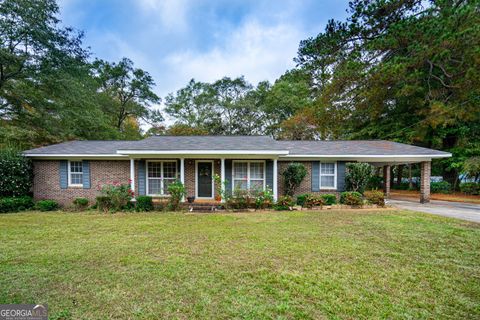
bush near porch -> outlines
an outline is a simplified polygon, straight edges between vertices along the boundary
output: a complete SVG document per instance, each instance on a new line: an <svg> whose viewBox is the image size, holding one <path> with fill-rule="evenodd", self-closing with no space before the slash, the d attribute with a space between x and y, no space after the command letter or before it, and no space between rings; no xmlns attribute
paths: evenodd
<svg viewBox="0 0 480 320"><path fill-rule="evenodd" d="M443 318L462 319L480 318L480 288L477 283L480 276L480 229L476 224L430 215L401 211L349 211L315 211L248 213L191 216L178 213L139 213L108 215L86 213L41 213L37 212L0 215L0 266L0 303L5 304L25 301L48 302L50 317L54 319L92 319L175 318L190 319L223 318L349 319L390 318L433 319Z"/></svg>

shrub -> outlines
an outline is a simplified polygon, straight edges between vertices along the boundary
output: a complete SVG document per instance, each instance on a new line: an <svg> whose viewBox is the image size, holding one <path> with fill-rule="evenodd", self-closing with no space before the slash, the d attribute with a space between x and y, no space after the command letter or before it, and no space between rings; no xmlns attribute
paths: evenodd
<svg viewBox="0 0 480 320"><path fill-rule="evenodd" d="M348 192L343 192L341 193L340 202L343 204L355 206L359 206L362 205L363 201L362 198L362 194L358 192L350 191L346 191Z"/></svg>
<svg viewBox="0 0 480 320"><path fill-rule="evenodd" d="M379 176L380 175L373 174L369 179L367 184L367 188L371 190L374 189L379 189L383 187L383 177Z"/></svg>
<svg viewBox="0 0 480 320"><path fill-rule="evenodd" d="M345 178L346 186L347 190L357 192L363 193L365 189L373 174L373 166L367 163L348 163L346 166L346 174Z"/></svg>
<svg viewBox="0 0 480 320"><path fill-rule="evenodd" d="M89 201L87 198L80 198L82 197L74 199L73 203L75 207L76 210L83 210L87 208Z"/></svg>
<svg viewBox="0 0 480 320"><path fill-rule="evenodd" d="M29 194L32 186L33 174L32 163L30 159L26 158L16 151L11 149L4 149L0 151L0 197L14 197L23 196Z"/></svg>
<svg viewBox="0 0 480 320"><path fill-rule="evenodd" d="M451 185L449 182L445 181L442 181L438 182L431 182L430 184L430 188L432 193L442 193L446 194L451 193L452 190Z"/></svg>
<svg viewBox="0 0 480 320"><path fill-rule="evenodd" d="M255 201L255 205L256 209L263 209L271 207L273 203L273 193L271 189L267 188L265 190L254 193Z"/></svg>
<svg viewBox="0 0 480 320"><path fill-rule="evenodd" d="M337 200L336 196L333 194L325 194L321 195L321 196L324 201L324 204L327 205L331 205L336 204Z"/></svg>
<svg viewBox="0 0 480 320"><path fill-rule="evenodd" d="M410 189L409 184L409 182L402 182L399 184L394 184L390 187L393 189L400 190L408 190Z"/></svg>
<svg viewBox="0 0 480 320"><path fill-rule="evenodd" d="M480 156L474 156L476 157L471 157L466 160L465 161L463 165L463 170L467 175L467 177L472 178L477 182L480 178Z"/></svg>
<svg viewBox="0 0 480 320"><path fill-rule="evenodd" d="M136 211L142 212L146 212L151 211L154 209L153 202L153 200L151 196L138 196L136 199Z"/></svg>
<svg viewBox="0 0 480 320"><path fill-rule="evenodd" d="M308 195L305 200L304 205L304 207L310 208L320 206L320 207L324 205L325 203L324 199L321 196L317 195Z"/></svg>
<svg viewBox="0 0 480 320"><path fill-rule="evenodd" d="M365 190L364 195L366 199L370 204L374 204L382 207L385 206L384 196L383 192L377 190L374 190L370 191L366 191Z"/></svg>
<svg viewBox="0 0 480 320"><path fill-rule="evenodd" d="M34 207L34 204L32 198L28 196L22 196L20 197L11 197L1 198L0 201L0 213L16 212L30 209Z"/></svg>
<svg viewBox="0 0 480 320"><path fill-rule="evenodd" d="M298 195L296 200L296 204L301 206L304 207L305 202L308 196L309 198L310 194L300 194L302 195Z"/></svg>
<svg viewBox="0 0 480 320"><path fill-rule="evenodd" d="M285 210L290 210L291 207L295 204L292 197L288 196L283 196L279 197L276 203L273 207L276 210L280 210L278 211Z"/></svg>
<svg viewBox="0 0 480 320"><path fill-rule="evenodd" d="M110 197L106 196L97 196L96 199L96 206L99 211L103 211L105 213L109 212L112 208L112 201Z"/></svg>
<svg viewBox="0 0 480 320"><path fill-rule="evenodd" d="M235 189L232 196L227 199L227 207L233 209L241 209L252 208L255 204L255 198L251 197L250 193L247 190Z"/></svg>
<svg viewBox="0 0 480 320"><path fill-rule="evenodd" d="M307 171L304 165L300 163L290 163L282 174L284 178L284 182L285 192L286 195L293 196L296 189L300 184L303 180L307 174Z"/></svg>
<svg viewBox="0 0 480 320"><path fill-rule="evenodd" d="M117 211L127 209L134 194L131 189L129 184L113 183L115 184L107 184L102 186L100 191L101 193L102 201L106 202L108 197L110 204L106 205L105 203L101 204L104 206L99 210L108 211L110 210ZM105 207L107 207L110 209L105 210ZM97 201L98 203L98 196Z"/></svg>
<svg viewBox="0 0 480 320"><path fill-rule="evenodd" d="M168 206L168 210L176 211L180 209L180 202L185 195L186 197L186 191L185 186L179 181L178 181L171 183L168 187L168 191L170 195Z"/></svg>
<svg viewBox="0 0 480 320"><path fill-rule="evenodd" d="M480 185L479 183L471 182L467 182L465 183L461 183L459 187L460 187L461 192L462 192L468 195L478 195L480 192Z"/></svg>
<svg viewBox="0 0 480 320"><path fill-rule="evenodd" d="M53 211L58 209L59 208L59 204L54 200L40 200L35 205L38 210L43 211Z"/></svg>

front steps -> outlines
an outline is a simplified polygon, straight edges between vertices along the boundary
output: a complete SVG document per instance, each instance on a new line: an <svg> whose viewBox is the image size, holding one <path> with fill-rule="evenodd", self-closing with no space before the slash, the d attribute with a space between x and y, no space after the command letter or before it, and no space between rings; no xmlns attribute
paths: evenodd
<svg viewBox="0 0 480 320"><path fill-rule="evenodd" d="M191 203L183 203L182 205L187 211L192 212L213 212L217 211L219 204L220 203L212 202L195 202Z"/></svg>

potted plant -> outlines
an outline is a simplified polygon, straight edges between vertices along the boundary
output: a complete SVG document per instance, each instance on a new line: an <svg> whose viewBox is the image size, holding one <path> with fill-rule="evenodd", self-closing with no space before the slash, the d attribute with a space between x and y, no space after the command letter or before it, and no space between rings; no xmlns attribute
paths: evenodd
<svg viewBox="0 0 480 320"><path fill-rule="evenodd" d="M193 203L195 199L195 196L190 196L188 197L187 198L187 202L189 203Z"/></svg>
<svg viewBox="0 0 480 320"><path fill-rule="evenodd" d="M215 201L220 202L222 198L221 195L217 194L216 196L215 194Z"/></svg>

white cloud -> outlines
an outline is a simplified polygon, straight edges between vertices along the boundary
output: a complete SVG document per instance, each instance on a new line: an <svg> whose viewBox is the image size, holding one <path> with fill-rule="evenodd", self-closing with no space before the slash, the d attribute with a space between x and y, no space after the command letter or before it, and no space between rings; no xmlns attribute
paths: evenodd
<svg viewBox="0 0 480 320"><path fill-rule="evenodd" d="M192 78L201 81L213 81L225 76L234 77L244 75L248 81L256 84L260 81L267 80L273 81L290 68L294 66L293 58L296 54L299 39L302 39L302 34L294 25L282 23L269 26L263 25L256 20L249 20L229 34L222 34L225 40L220 44L203 53L190 51L178 52L168 55L162 63L169 66L175 74L175 83L169 83L178 88L186 85L187 81Z"/></svg>
<svg viewBox="0 0 480 320"><path fill-rule="evenodd" d="M154 15L159 17L161 22L164 27L171 31L183 31L188 27L187 18L188 10L190 6L189 0L137 0L136 4L137 3L140 7L144 13Z"/></svg>

